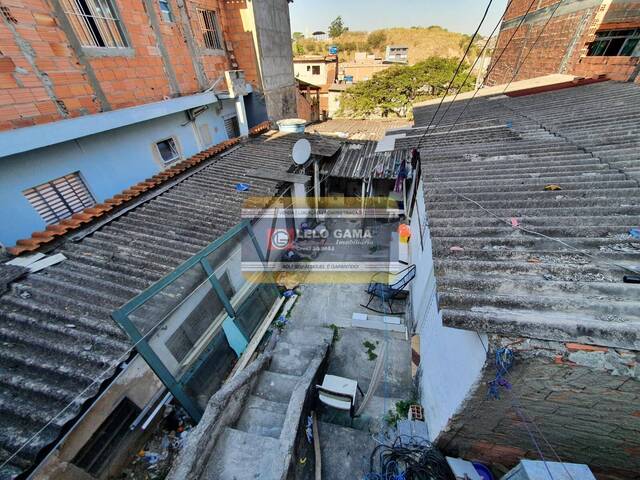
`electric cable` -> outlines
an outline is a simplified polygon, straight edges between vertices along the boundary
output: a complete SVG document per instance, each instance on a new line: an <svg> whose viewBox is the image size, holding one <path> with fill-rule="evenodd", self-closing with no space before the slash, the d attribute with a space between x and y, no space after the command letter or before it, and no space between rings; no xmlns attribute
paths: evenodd
<svg viewBox="0 0 640 480"><path fill-rule="evenodd" d="M440 120L434 126L433 130L437 129L446 116L450 109L453 104L461 92L464 85L470 76L472 72L479 60L482 56L487 48L489 44L489 40L493 37L496 31L501 24L503 20L505 15L509 8L513 0L509 0L509 1L502 16L496 24L493 29L489 36L487 41L477 56L475 61L469 69L466 76L461 85L456 92L454 96L448 103L447 107L445 111L440 118ZM424 134L428 133L428 128L426 133ZM418 147L418 149L420 145L420 141Z"/></svg>
<svg viewBox="0 0 640 480"><path fill-rule="evenodd" d="M515 79L531 53L533 51L546 28L555 15L564 0L560 0L556 5L554 9L542 28L538 35L534 41L531 47L516 69L513 75L501 93L503 94L506 92L508 88Z"/></svg>
<svg viewBox="0 0 640 480"><path fill-rule="evenodd" d="M428 132L441 107L443 102L455 80L463 64L465 59L468 54L479 31L487 15L493 1L494 0L489 0L489 1L485 10L482 18L471 38L467 47L449 83L437 108L436 111L432 117L430 122L426 129L425 133ZM420 142L419 142L417 148L420 148Z"/></svg>

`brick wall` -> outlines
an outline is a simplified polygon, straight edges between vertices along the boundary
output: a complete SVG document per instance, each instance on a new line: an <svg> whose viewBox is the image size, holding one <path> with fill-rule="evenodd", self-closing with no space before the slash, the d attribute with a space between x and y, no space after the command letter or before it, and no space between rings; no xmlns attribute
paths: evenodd
<svg viewBox="0 0 640 480"><path fill-rule="evenodd" d="M204 48L196 8L216 10L226 40L237 43L237 68L245 69L248 79L255 84L258 80L256 59L251 32L247 33L238 19L238 1L225 6L222 0L170 0L174 22L163 22L157 0L114 0L130 47L119 51L93 53L79 46L66 15L57 1L49 3L45 0L0 0L5 15L0 15L0 131L157 101L170 97L192 94L201 91L234 65L235 60L228 57L225 51L209 51Z"/></svg>
<svg viewBox="0 0 640 480"><path fill-rule="evenodd" d="M616 80L628 80L639 59L628 57L585 57L586 45L593 40L595 31L610 28L636 28L640 26L640 2L614 1L609 5L602 1L604 15L600 18L597 13L601 2L590 1L584 2L584 9L574 2L564 2L545 28L546 23L558 2L557 0L542 0L529 15L521 27L517 29L519 18L524 15L530 3L529 0L513 1L505 16L505 21L498 37L496 48L492 61L492 71L486 81L486 85L496 85L509 82L517 70L516 81L554 73L562 73L586 76L605 74ZM505 47L513 34L513 38L505 51ZM546 12L534 12L547 8ZM536 41L542 30L542 36Z"/></svg>
<svg viewBox="0 0 640 480"><path fill-rule="evenodd" d="M440 435L438 442L447 454L503 465L505 469L513 467L522 457L540 459L528 432L527 426L536 438L546 459L556 460L551 446L563 461L588 464L599 479L613 480L638 478L640 470L640 354L636 352L576 344L540 341L527 339L491 337L491 347L509 345L515 352L515 366L507 377L512 386L511 391L502 389L498 401L487 396L487 383L495 378L495 367L490 360L477 389L450 423L448 430ZM538 432L538 427L549 445Z"/></svg>

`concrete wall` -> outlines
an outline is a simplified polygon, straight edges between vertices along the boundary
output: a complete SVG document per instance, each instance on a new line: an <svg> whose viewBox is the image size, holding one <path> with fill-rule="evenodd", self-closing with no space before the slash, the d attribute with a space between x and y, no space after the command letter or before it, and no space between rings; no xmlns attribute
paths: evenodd
<svg viewBox="0 0 640 480"><path fill-rule="evenodd" d="M342 63L339 68L339 78L342 79L346 76L352 76L354 83L371 79L377 73L385 70L392 66L391 64L373 63L369 64L359 63Z"/></svg>
<svg viewBox="0 0 640 480"><path fill-rule="evenodd" d="M515 353L515 364L507 378L512 387L510 391L503 389L498 400L487 398L487 382L495 379L496 369L492 362L488 363L478 388L466 403L464 408L454 419L449 430L440 436L439 445L446 454L477 459L490 463L512 467L523 457L540 459L526 427L532 431L546 459L557 462L553 449L563 461L588 464L599 480L637 479L640 471L640 356L639 352L580 344L553 342L523 338L511 338L491 336L491 350L508 345Z"/></svg>
<svg viewBox="0 0 640 480"><path fill-rule="evenodd" d="M512 3L503 22L492 61L492 71L486 82L488 86L508 83L517 70L516 81L554 73L561 73L588 76L607 74L614 80L628 80L640 60L636 57L586 57L586 46L593 40L595 32L599 30L640 27L640 2L629 0L566 0L556 9L558 0L546 0L539 3L533 11L528 14L520 28L516 30L530 3L528 0L517 0ZM515 31L513 38L506 51L504 49ZM539 40L534 44L542 31ZM553 13L553 18L547 23Z"/></svg>
<svg viewBox="0 0 640 480"><path fill-rule="evenodd" d="M297 61L294 65L295 78L317 86L324 86L327 82L328 71L326 62L303 62ZM320 67L320 74L313 74L313 67Z"/></svg>
<svg viewBox="0 0 640 480"><path fill-rule="evenodd" d="M213 104L191 124L181 125L188 121L184 112L82 138L72 141L0 159L0 242L6 245L13 245L17 239L29 237L32 232L45 229L46 224L22 194L24 190L73 172L79 171L97 203L153 175L164 168L155 155L155 142L174 136L185 159L209 146L199 142L199 128L207 124L213 145L227 139L223 116L235 114L233 100L223 101L222 111L218 114L219 104Z"/></svg>
<svg viewBox="0 0 640 480"><path fill-rule="evenodd" d="M417 266L416 276L411 287L412 311L416 332L420 337L420 356L419 377L421 402L425 409L426 420L431 439L435 439L447 426L450 419L461 407L465 399L473 390L474 385L479 381L486 356L480 337L475 333L444 327L438 310L433 258L422 185L418 189L415 210L411 219L410 259ZM422 242L420 233L422 229Z"/></svg>
<svg viewBox="0 0 640 480"><path fill-rule="evenodd" d="M267 111L271 120L278 120L283 118L294 117L297 111L296 98L297 87L295 82L293 68L293 57L291 39L292 35L289 14L289 5L287 0L253 0L253 7L263 90L266 99Z"/></svg>

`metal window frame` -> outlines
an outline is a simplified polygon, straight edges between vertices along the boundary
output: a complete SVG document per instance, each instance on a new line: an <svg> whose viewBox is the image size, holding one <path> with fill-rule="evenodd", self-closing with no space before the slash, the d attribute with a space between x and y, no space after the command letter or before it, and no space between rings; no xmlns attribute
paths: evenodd
<svg viewBox="0 0 640 480"><path fill-rule="evenodd" d="M164 167L171 164L182 159L182 154L180 146L178 141L175 136L171 136L154 142L154 144L159 160ZM172 150L175 150L176 156L168 160L164 159L158 145L163 142L167 142L169 141L173 142L173 146Z"/></svg>
<svg viewBox="0 0 640 480"><path fill-rule="evenodd" d="M111 314L112 318L117 322L134 343L138 352L192 418L197 422L201 419L204 412L197 403L185 390L185 385L205 360L214 340L203 350L199 357L180 378L176 378L169 370L146 339L162 325L162 323L154 327L143 335L130 318L131 314L157 295L187 272L198 265L203 268L213 289L223 305L228 317L226 321L230 321L235 324L234 320L237 314L218 279L214 274L215 267L210 264L208 257L228 242L244 231L248 234L256 250L261 261L265 262L265 255L254 233L252 223L248 220L243 220L198 253L180 265L172 272L136 296ZM276 283L272 283L272 288L277 291ZM246 338L245 348L251 340Z"/></svg>
<svg viewBox="0 0 640 480"><path fill-rule="evenodd" d="M199 26L201 31L202 47L206 50L214 52L220 52L224 50L222 32L217 10L197 8ZM212 44L213 45L207 45L207 37ZM212 38L208 38L209 34Z"/></svg>
<svg viewBox="0 0 640 480"><path fill-rule="evenodd" d="M69 21L82 48L90 50L114 51L127 50L132 48L119 11L114 0L60 0L62 8ZM89 13L85 13L79 1L84 1ZM95 9L109 10L101 15L96 14ZM89 18L96 24L92 28L88 23ZM102 22L96 22L97 18ZM96 37L96 31L100 39Z"/></svg>
<svg viewBox="0 0 640 480"><path fill-rule="evenodd" d="M590 42L588 52L591 52L592 47L597 44L603 43L605 46L600 54L593 54L587 53L587 56L623 56L619 54L622 52L629 41L640 39L640 29L623 29L619 30L607 30L600 32L596 32L594 40ZM608 48L612 40L619 40L621 39L625 39L618 50L615 55L604 55ZM617 31L622 32L632 31L631 35L616 35ZM638 47L636 44L636 47L630 56L634 56L633 53L638 53Z"/></svg>
<svg viewBox="0 0 640 480"><path fill-rule="evenodd" d="M158 6L160 11L160 15L163 21L167 23L174 23L174 19L173 14L170 3L170 0L158 0ZM165 5L167 9L163 9L163 5Z"/></svg>

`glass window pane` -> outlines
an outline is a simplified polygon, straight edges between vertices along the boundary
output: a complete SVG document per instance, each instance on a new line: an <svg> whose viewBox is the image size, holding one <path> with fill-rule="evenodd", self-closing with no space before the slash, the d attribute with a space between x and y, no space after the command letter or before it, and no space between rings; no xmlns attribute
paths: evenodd
<svg viewBox="0 0 640 480"><path fill-rule="evenodd" d="M633 53L640 40L638 39L631 39L627 40L622 49L620 53L620 55L625 56L632 56Z"/></svg>
<svg viewBox="0 0 640 480"><path fill-rule="evenodd" d="M275 302L278 296L278 291L273 285L267 284L261 284L256 287L246 299L237 311L236 323L246 338L251 338Z"/></svg>
<svg viewBox="0 0 640 480"><path fill-rule="evenodd" d="M607 48L604 53L604 56L615 56L619 55L619 53L625 41L625 38L613 38L610 42Z"/></svg>

